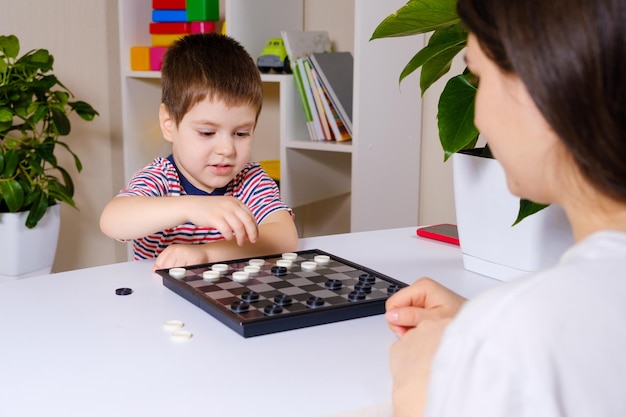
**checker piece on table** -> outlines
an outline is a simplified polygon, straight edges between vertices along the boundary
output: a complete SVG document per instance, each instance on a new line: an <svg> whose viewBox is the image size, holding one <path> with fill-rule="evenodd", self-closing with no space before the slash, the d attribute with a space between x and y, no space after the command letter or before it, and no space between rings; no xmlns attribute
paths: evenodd
<svg viewBox="0 0 626 417"><path fill-rule="evenodd" d="M365 267L319 250L315 249L283 254L175 268L158 270L163 280L163 285L207 312L244 337L249 337L380 314L384 313L384 306L388 297L408 285Z"/></svg>

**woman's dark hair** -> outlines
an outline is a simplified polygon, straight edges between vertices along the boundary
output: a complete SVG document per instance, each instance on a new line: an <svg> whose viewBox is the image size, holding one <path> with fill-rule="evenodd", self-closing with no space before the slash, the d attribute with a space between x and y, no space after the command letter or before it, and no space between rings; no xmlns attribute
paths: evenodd
<svg viewBox="0 0 626 417"><path fill-rule="evenodd" d="M583 175L601 191L622 201L626 201L626 28L626 0L458 0L458 13L465 27L475 35L483 51L505 72L517 74L525 85L541 113L567 147Z"/></svg>

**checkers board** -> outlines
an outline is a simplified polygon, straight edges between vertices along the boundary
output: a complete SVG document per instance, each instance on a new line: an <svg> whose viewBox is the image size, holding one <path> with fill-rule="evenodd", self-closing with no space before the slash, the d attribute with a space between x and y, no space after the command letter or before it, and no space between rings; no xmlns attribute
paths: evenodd
<svg viewBox="0 0 626 417"><path fill-rule="evenodd" d="M227 326L244 337L250 337L385 313L385 301L391 295L407 285L373 270L317 249L286 254L265 256L189 266L182 268L163 269L156 271L163 278L163 285L207 312ZM235 277L248 266L254 264L263 264L243 282ZM219 267L223 268L218 278L208 276L208 272ZM288 267L283 266L288 254L292 264Z"/></svg>

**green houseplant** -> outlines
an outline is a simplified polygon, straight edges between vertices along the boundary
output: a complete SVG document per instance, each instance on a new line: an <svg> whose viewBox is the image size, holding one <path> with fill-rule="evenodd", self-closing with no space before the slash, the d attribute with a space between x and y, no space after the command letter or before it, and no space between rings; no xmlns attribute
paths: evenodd
<svg viewBox="0 0 626 417"><path fill-rule="evenodd" d="M59 145L72 155L78 173L83 169L80 159L60 137L70 134L71 127L69 116L73 111L83 120L92 121L98 113L92 106L82 101L70 101L74 96L52 73L54 58L46 49L36 49L19 56L20 46L18 38L14 35L0 36L0 212L28 212L26 227L33 228L43 217L48 207L63 201L75 208L73 182L69 172L58 164L55 153Z"/></svg>
<svg viewBox="0 0 626 417"><path fill-rule="evenodd" d="M421 95L434 83L449 72L454 58L466 47L468 34L462 25L456 11L456 0L409 0L406 4L379 24L372 35L371 40L383 38L410 36L433 32L427 45L419 50L403 69L399 78L399 82L421 67L420 80ZM474 103L477 86L475 78L466 68L462 73L451 78L444 87L439 99L437 116L439 136L446 160L456 152L467 151L487 157L491 156L488 147L477 148L479 133L473 122L474 116ZM522 199L515 224L547 206Z"/></svg>

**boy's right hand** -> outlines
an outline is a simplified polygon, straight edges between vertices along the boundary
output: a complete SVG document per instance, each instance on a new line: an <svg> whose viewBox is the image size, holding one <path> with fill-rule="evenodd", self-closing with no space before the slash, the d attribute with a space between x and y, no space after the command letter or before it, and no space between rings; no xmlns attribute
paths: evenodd
<svg viewBox="0 0 626 417"><path fill-rule="evenodd" d="M417 326L421 321L453 318L463 305L466 299L428 278L421 278L409 286L402 289L387 300L385 317L391 330L398 336L404 335L408 330Z"/></svg>
<svg viewBox="0 0 626 417"><path fill-rule="evenodd" d="M209 197L193 198L194 204L200 206L191 208L188 213L189 221L197 226L216 228L226 240L236 239L238 245L242 246L247 240L253 243L257 241L258 237L258 226L253 214L247 206L235 197L223 196L213 196Z"/></svg>

